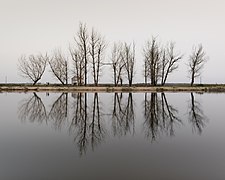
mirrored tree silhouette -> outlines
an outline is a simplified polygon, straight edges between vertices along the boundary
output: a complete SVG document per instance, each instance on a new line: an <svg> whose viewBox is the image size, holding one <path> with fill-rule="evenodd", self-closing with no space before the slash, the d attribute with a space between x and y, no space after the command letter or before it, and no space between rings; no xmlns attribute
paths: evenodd
<svg viewBox="0 0 225 180"><path fill-rule="evenodd" d="M68 93L62 93L53 104L52 103L51 109L48 116L49 116L49 120L52 120L54 128L60 130L64 124L65 124L68 117Z"/></svg>
<svg viewBox="0 0 225 180"><path fill-rule="evenodd" d="M87 147L88 143L88 124L87 105L87 94L85 93L75 93L77 94L72 94L72 96L74 99L73 105L72 108L73 109L72 120L69 129L70 134L72 134L75 136L74 141L77 142L79 149L81 155L86 152Z"/></svg>
<svg viewBox="0 0 225 180"><path fill-rule="evenodd" d="M19 113L19 118L23 121L25 122L27 120L31 122L36 122L43 123L43 121L46 121L47 124L47 114L46 109L40 97L34 92L32 96L27 99L23 100L21 105L20 105L18 109Z"/></svg>
<svg viewBox="0 0 225 180"><path fill-rule="evenodd" d="M116 94L115 92L113 101L112 118L112 124L113 134L116 135L120 136L125 135L128 133L134 133L134 123L135 119L134 106L133 98L131 93L128 94L128 97L124 98L123 99L124 94L121 93L120 96L117 92Z"/></svg>
<svg viewBox="0 0 225 180"><path fill-rule="evenodd" d="M102 111L100 105L98 93L95 93L94 96L94 100L92 110L92 119L90 125L90 133L92 149L94 150L94 147L100 143L104 137L105 131L104 127L102 125L102 120L103 122L102 115Z"/></svg>
<svg viewBox="0 0 225 180"><path fill-rule="evenodd" d="M73 110L74 110L69 132L75 134L75 139L74 139L77 143L80 151L80 155L81 155L86 152L89 145L90 144L93 150L104 138L105 133L105 129L102 123L103 123L102 114L98 93L94 93L93 100L93 104L89 107L87 103L87 94L78 93L73 95L73 96L75 100L73 106Z"/></svg>
<svg viewBox="0 0 225 180"><path fill-rule="evenodd" d="M158 98L156 93L151 93L150 95L150 99L148 99L147 93L145 93L144 108L144 113L145 119L144 126L146 137L149 138L151 137L152 140L155 140L159 133L160 119L160 111L161 111L158 99L156 98Z"/></svg>
<svg viewBox="0 0 225 180"><path fill-rule="evenodd" d="M194 132L198 132L196 133L201 134L203 130L204 126L205 128L206 123L208 120L206 116L205 116L201 106L200 102L198 102L195 98L193 93L190 93L191 97L188 109L189 113L189 122L190 122L192 126L192 131Z"/></svg>
<svg viewBox="0 0 225 180"><path fill-rule="evenodd" d="M182 122L178 117L178 111L173 106L168 103L165 93L161 93L161 97L162 98L158 97L157 93L151 93L149 97L147 93L145 93L144 108L144 116L145 120L143 125L146 137L152 139L150 140L155 141L160 135L165 133L170 136L174 136L175 134L174 126L177 125L182 124Z"/></svg>
<svg viewBox="0 0 225 180"><path fill-rule="evenodd" d="M179 125L183 123L182 122L178 117L178 110L174 108L171 104L168 103L165 93L161 93L162 111L162 116L163 126L168 135L173 136L175 135L174 128L175 125Z"/></svg>

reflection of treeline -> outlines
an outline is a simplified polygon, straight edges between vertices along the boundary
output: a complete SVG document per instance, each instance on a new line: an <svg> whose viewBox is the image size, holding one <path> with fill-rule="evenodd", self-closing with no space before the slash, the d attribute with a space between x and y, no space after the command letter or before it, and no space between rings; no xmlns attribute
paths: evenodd
<svg viewBox="0 0 225 180"><path fill-rule="evenodd" d="M124 136L128 134L135 134L135 105L132 93L115 93L113 97L112 107L108 113L104 112L103 105L100 100L98 93L89 94L85 93L76 93L72 94L72 102L69 102L68 93L62 93L52 104L48 113L44 104L39 96L34 92L30 98L23 100L19 108L19 116L22 121L26 121L50 124L57 130L61 130L62 128L66 128L78 146L81 154L85 153L89 146L93 149L104 140L109 131L106 127L105 120L106 116L111 119L110 123L112 132L114 136ZM178 111L175 107L171 105L167 99L166 94L162 93L159 94L155 93L144 93L144 118L143 127L145 136L153 141L158 139L157 138L161 135L165 134L171 136L175 136L175 127L182 125L182 121L178 116ZM194 95L192 92L188 109L189 113L188 116L194 132L201 133L205 124L206 118L201 108L201 104L194 99Z"/></svg>
<svg viewBox="0 0 225 180"><path fill-rule="evenodd" d="M41 79L46 69L46 66L49 65L52 75L62 84L68 84L70 77L72 81L72 84L80 85L87 85L90 81L96 86L98 86L100 78L103 72L103 67L107 65L111 67L113 82L115 86L121 85L125 82L131 86L134 78L136 65L136 50L135 43L119 42L113 44L108 60L106 60L106 49L108 44L103 36L93 28L90 32L86 25L81 23L77 32L74 38L74 43L70 45L68 52L70 54L67 56L59 49L55 50L51 55L47 54L31 55L27 57L24 55L19 58L19 70L22 76L30 80L35 84ZM165 85L169 76L177 69L180 62L184 56L176 50L175 43L172 41L163 45L157 41L154 37L145 43L143 50L143 61L144 67L142 71L144 76L144 83L147 84L149 80L151 85L156 85L158 84ZM201 44L194 47L191 54L188 58L188 69L187 69L192 86L196 77L200 76L201 71L207 59L206 55ZM69 71L73 72L71 77ZM73 64L70 68L69 64ZM89 81L88 77L92 77ZM70 60L73 63L69 63Z"/></svg>
<svg viewBox="0 0 225 180"><path fill-rule="evenodd" d="M121 136L121 135L125 135L128 133L134 133L134 123L135 119L134 104L133 100L132 93L128 93L128 97L124 98L123 96L127 95L125 94L120 93L122 94L115 93L114 96L113 104L112 117L112 124L113 134Z"/></svg>
<svg viewBox="0 0 225 180"><path fill-rule="evenodd" d="M145 119L144 126L145 133L147 137L153 139L151 140L155 140L160 134L165 133L171 136L173 136L175 132L174 130L174 126L182 124L182 122L178 117L178 111L171 105L168 102L165 94L163 92L159 97L157 93L150 93L150 95L149 96L146 92L145 96L144 105L144 115Z"/></svg>

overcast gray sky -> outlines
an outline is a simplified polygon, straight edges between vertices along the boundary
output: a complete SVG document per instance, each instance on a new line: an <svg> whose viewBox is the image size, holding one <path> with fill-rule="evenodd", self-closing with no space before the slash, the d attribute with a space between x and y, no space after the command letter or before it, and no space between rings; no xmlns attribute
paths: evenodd
<svg viewBox="0 0 225 180"><path fill-rule="evenodd" d="M205 50L210 59L206 64L202 77L202 82L215 83L225 83L225 73L224 69L225 63L225 13L224 9L225 5L225 0L139 0L56 0L0 0L0 83L4 82L7 75L8 82L27 82L18 75L17 65L18 59L22 54L35 54L41 52L47 52L51 53L55 48L61 48L66 52L70 43L73 43L73 38L77 31L79 22L85 22L89 28L94 27L108 40L108 53L114 41L125 41L130 42L135 41L137 45L137 62L136 81L144 81L140 70L142 67L142 48L146 40L156 35L163 44L169 41L175 41L178 52L184 53L183 61L180 63L180 67L168 81L175 82L189 82L187 75L187 60L192 48L194 44L202 43ZM42 81L52 81L52 77L47 70ZM106 78L105 81L111 80ZM108 59L108 54L105 59Z"/></svg>

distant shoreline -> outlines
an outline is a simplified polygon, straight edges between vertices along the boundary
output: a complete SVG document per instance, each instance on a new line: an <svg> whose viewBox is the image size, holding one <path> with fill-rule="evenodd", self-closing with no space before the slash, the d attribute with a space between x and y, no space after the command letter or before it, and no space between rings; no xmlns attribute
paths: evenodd
<svg viewBox="0 0 225 180"><path fill-rule="evenodd" d="M42 84L33 85L29 84L0 84L0 92L105 92L109 93L118 92L203 92L201 93L208 92L214 92L216 93L221 92L225 92L225 84L197 84L193 86L191 86L187 84L168 84L164 86L154 86L142 84L135 84L130 87L127 85L119 86L115 86L112 84L101 84L97 86L91 85L84 86L68 85L52 84L48 85Z"/></svg>

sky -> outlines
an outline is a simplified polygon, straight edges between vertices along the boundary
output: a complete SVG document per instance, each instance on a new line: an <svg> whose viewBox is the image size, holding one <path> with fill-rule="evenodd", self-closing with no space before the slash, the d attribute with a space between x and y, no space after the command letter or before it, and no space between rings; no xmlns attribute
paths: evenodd
<svg viewBox="0 0 225 180"><path fill-rule="evenodd" d="M22 55L28 55L48 52L50 55L55 49L60 48L68 56L68 46L74 43L74 39L80 22L86 23L89 29L93 27L103 35L107 41L107 50L104 61L108 62L110 58L110 53L113 43L120 41L130 43L134 41L136 44L136 75L135 82L143 82L142 70L143 66L143 48L146 41L154 35L163 44L172 41L176 42L176 50L184 55L177 71L169 77L168 82L189 82L187 66L189 56L194 45L202 44L209 59L204 68L201 78L202 83L225 83L225 73L224 69L225 63L225 13L224 9L225 5L225 0L131 0L31 0L0 0L0 83L9 82L30 82L20 76L18 70L18 58ZM55 81L48 68L41 81L42 83ZM101 82L112 82L112 76L106 67ZM199 82L200 78L195 81Z"/></svg>

